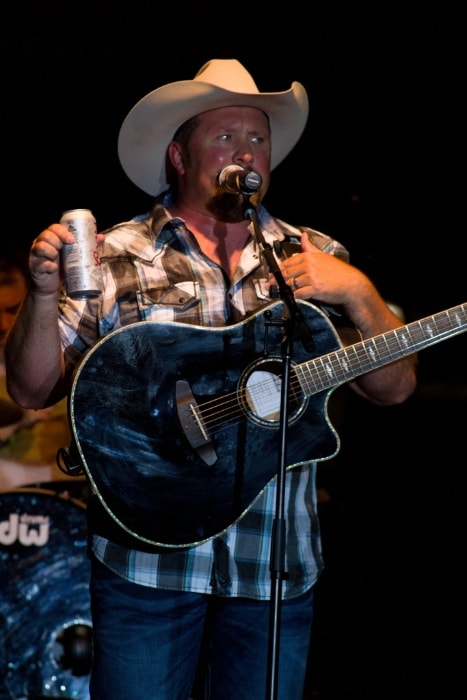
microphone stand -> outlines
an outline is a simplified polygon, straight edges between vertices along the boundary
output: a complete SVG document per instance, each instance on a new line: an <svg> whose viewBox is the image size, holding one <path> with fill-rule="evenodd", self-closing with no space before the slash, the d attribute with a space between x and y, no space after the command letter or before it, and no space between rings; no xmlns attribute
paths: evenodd
<svg viewBox="0 0 467 700"><path fill-rule="evenodd" d="M292 289L286 284L270 245L266 242L259 225L256 210L249 198L244 214L252 223L255 237L263 252L270 271L274 276L278 284L279 296L285 303L288 312L284 320L284 334L282 344L282 367L280 407L280 445L279 449L275 514L273 524L270 560L271 582L271 591L269 627L268 672L266 695L265 700L275 700L277 696L277 687L279 660L280 620L281 614L282 582L287 576L285 569L285 535L286 531L284 512L285 476L287 466L286 453L288 421L289 384L293 339L296 328L302 344L308 351L314 347L310 331L294 298Z"/></svg>

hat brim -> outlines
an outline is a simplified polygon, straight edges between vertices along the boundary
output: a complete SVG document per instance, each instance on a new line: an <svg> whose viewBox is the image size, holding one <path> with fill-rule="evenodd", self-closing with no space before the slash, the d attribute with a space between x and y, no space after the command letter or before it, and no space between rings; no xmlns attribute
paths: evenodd
<svg viewBox="0 0 467 700"><path fill-rule="evenodd" d="M166 176L166 156L167 148L178 128L186 121L198 114L213 109L232 106L244 106L259 108L269 116L271 130L271 169L275 168L291 151L303 133L308 116L308 98L304 87L298 82L293 82L289 90L283 92L244 94L229 91L213 85L199 81L186 80L165 85L153 91L141 99L128 114L121 127L118 139L118 153L121 164L128 177L143 191L154 196L168 188Z"/></svg>

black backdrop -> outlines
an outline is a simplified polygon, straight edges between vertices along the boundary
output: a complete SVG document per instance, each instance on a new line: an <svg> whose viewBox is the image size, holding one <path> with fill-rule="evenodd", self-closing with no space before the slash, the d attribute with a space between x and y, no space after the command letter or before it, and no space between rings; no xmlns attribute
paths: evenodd
<svg viewBox="0 0 467 700"><path fill-rule="evenodd" d="M187 8L152 10L143 3L114 3L104 11L97 2L87 11L85 3L67 1L54 8L47 2L12 8L8 19L3 9L2 63L3 67L2 121L4 164L4 234L22 239L26 244L66 207L92 207L102 228L146 209L150 200L127 180L118 163L116 144L119 127L130 108L146 93L164 83L193 77L198 68L211 57L236 57L246 65L263 91L287 89L293 80L300 80L309 91L310 119L300 143L276 171L266 202L276 214L293 222L310 224L337 236L350 247L355 261L373 275L388 295L404 303L409 313L428 313L462 300L462 274L466 248L464 240L466 70L461 18L447 11L430 16L405 9L381 14L359 6L343 9L330 3L314 3L306 10L294 1L273 12L266 2L239 8L210 3Z"/></svg>
<svg viewBox="0 0 467 700"><path fill-rule="evenodd" d="M200 4L154 7L147 3L39 3L2 8L3 235L26 245L66 208L90 207L101 229L149 208L150 199L131 184L119 167L116 148L119 126L130 108L147 92L167 82L191 78L205 61L213 57L238 58L251 71L261 91L286 89L296 79L308 89L311 109L308 126L298 146L275 172L266 203L272 212L292 223L307 224L336 236L350 248L352 259L376 281L387 299L401 305L409 322L466 300L465 277L466 50L462 15L445 3L431 11L417 4L379 6L289 2L272 10L270 3ZM322 505L327 571L320 584L317 627L310 685L342 698L400 698L409 686L413 690L445 688L459 678L459 643L453 641L460 617L463 594L465 453L466 337L461 336L424 351L420 358L420 388L405 406L382 409L366 405L342 389L335 393L336 421L344 443L339 457L320 469L320 483L331 499Z"/></svg>

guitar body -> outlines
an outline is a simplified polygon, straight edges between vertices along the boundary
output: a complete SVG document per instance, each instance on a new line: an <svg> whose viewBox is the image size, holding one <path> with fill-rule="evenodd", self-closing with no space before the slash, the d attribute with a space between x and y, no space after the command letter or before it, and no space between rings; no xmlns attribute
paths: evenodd
<svg viewBox="0 0 467 700"><path fill-rule="evenodd" d="M130 534L147 543L169 547L185 547L200 543L222 532L244 515L278 471L281 429L279 417L280 377L283 373L282 348L284 303L274 302L248 319L231 327L211 328L175 323L139 322L117 330L100 340L85 357L76 372L69 401L70 422L79 457L96 494L115 521ZM297 337L293 343L286 463L289 469L308 459L321 460L335 456L339 447L338 437L327 417L328 390L306 398L294 378L293 365L340 348L340 339L325 313L306 301L298 304L311 335L313 348L307 352ZM273 405L257 409L263 397Z"/></svg>

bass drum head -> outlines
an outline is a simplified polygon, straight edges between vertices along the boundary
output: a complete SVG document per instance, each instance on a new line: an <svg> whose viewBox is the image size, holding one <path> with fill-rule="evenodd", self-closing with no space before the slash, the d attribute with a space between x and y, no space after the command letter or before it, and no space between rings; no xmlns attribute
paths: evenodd
<svg viewBox="0 0 467 700"><path fill-rule="evenodd" d="M0 632L1 636L0 659L0 700L38 700L53 698L88 700L92 646L92 631L89 590L90 564L87 555L86 524L86 507L84 503L47 489L33 488L22 488L18 490L0 493Z"/></svg>

